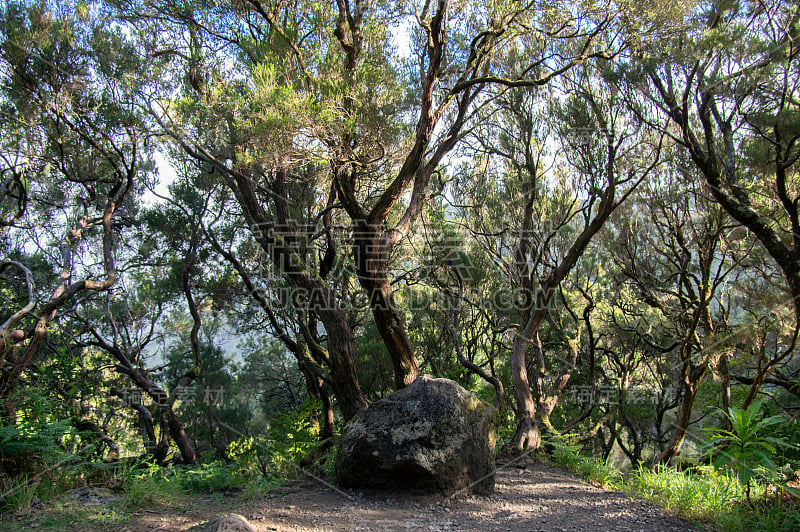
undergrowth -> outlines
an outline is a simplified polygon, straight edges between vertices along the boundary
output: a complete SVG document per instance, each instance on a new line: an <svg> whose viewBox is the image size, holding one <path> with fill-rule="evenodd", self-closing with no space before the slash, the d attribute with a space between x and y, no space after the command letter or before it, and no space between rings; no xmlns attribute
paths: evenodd
<svg viewBox="0 0 800 532"><path fill-rule="evenodd" d="M632 497L648 500L662 507L672 515L692 521L702 530L733 532L745 531L784 532L800 530L800 501L780 486L754 485L754 491L761 493L761 497L747 501L746 487L735 474L709 466L700 466L681 471L670 467L647 468L642 466L626 475L603 462L580 454L580 446L570 445L564 436L548 440L549 452L545 455L548 462L568 469L594 483L612 489L624 492Z"/></svg>
<svg viewBox="0 0 800 532"><path fill-rule="evenodd" d="M262 497L269 491L305 474L309 468L315 476L330 476L332 452L324 453L314 428L307 422L313 404L305 404L295 411L276 415L265 432L255 437L243 436L229 444L223 460L212 453L200 454L197 465L161 465L130 457L108 465L91 459L87 452L81 456L65 453L59 443L64 433L72 429L63 423L43 429L29 430L25 427L0 427L0 459L9 473L0 477L0 529L9 530L19 525L18 520L35 519L35 528L45 530L59 530L82 523L104 526L128 521L139 509L151 510L159 506L183 507L193 505L197 495L226 497L231 495L250 500ZM105 489L118 500L105 507L87 507L72 502L67 492L72 489L85 486Z"/></svg>

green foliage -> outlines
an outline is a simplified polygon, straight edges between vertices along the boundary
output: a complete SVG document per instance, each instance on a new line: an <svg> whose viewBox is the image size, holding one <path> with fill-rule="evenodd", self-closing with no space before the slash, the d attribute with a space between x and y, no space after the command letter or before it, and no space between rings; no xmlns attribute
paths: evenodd
<svg viewBox="0 0 800 532"><path fill-rule="evenodd" d="M242 386L238 379L237 367L221 349L203 342L200 347L202 368L199 374L180 397L180 402L176 409L185 430L194 436L198 444L197 452L202 453L213 450L214 460L225 460L225 449L236 436L221 424L232 426L238 430L249 425L254 416L254 411L248 406L246 397L241 397ZM177 343L168 350L167 357L168 364L163 375L165 388L173 390L186 373L196 366L188 342Z"/></svg>
<svg viewBox="0 0 800 532"><path fill-rule="evenodd" d="M169 501L174 500L176 495L183 495L183 491L179 483L175 481L168 469L162 468L155 464L143 464L144 467L131 468L122 474L122 485L125 495L123 506L131 509L145 507L149 507Z"/></svg>
<svg viewBox="0 0 800 532"><path fill-rule="evenodd" d="M81 433L73 427L70 418L58 419L63 413L57 403L37 390L29 390L29 394L17 404L18 409L16 422L0 426L0 508L13 511L24 509L32 499L47 500L61 489L71 487L88 462L96 457L98 447L93 441L93 436Z"/></svg>
<svg viewBox="0 0 800 532"><path fill-rule="evenodd" d="M696 521L709 522L720 531L795 531L800 523L800 504L796 501L783 502L779 497L753 505L747 501L746 488L736 476L710 467L702 467L684 471L665 467L654 470L639 467L625 482L624 489L633 495L653 501L677 516Z"/></svg>
<svg viewBox="0 0 800 532"><path fill-rule="evenodd" d="M163 467L153 464L143 464L127 469L121 474L123 489L126 495L124 506L130 509L150 506L172 500L177 500L194 493L210 493L232 491L242 491L252 499L298 475L298 463L307 461L320 445L315 427L309 421L319 405L308 400L293 411L276 414L265 435L259 436L241 436L227 445L226 460L211 460L195 466L179 466Z"/></svg>
<svg viewBox="0 0 800 532"><path fill-rule="evenodd" d="M122 484L125 495L121 503L122 507L129 509L144 508L171 503L180 504L191 494L209 494L245 491L249 496L253 497L285 482L287 479L265 479L256 472L241 467L241 462L225 463L218 460L194 466L174 466L166 468L155 465L133 468L123 474Z"/></svg>
<svg viewBox="0 0 800 532"><path fill-rule="evenodd" d="M681 471L668 467L647 468L641 467L626 475L598 461L580 454L579 446L570 444L567 437L554 437L547 440L552 450L549 457L554 464L567 468L589 480L612 489L624 491L630 495L651 501L666 509L671 514L700 523L710 523L714 529L725 531L793 531L800 523L800 505L796 499L791 499L786 502L779 497L753 504L747 500L746 487L735 474L709 466L698 467Z"/></svg>
<svg viewBox="0 0 800 532"><path fill-rule="evenodd" d="M500 413L500 417L497 430L497 442L495 448L495 453L499 452L502 449L511 441L516 431L517 421L513 413L509 411L511 409L503 409Z"/></svg>
<svg viewBox="0 0 800 532"><path fill-rule="evenodd" d="M731 502L743 497L744 489L735 476L720 473L712 468L701 468L691 471L680 471L666 467L660 467L654 470L640 467L626 480L625 485L630 492L659 504L670 512L684 517L705 520L712 519L730 506Z"/></svg>
<svg viewBox="0 0 800 532"><path fill-rule="evenodd" d="M5 491L0 499L0 510L2 513L24 511L29 509L34 501L38 498L36 492L40 483L31 479L29 474L26 473L15 477L9 482L4 485Z"/></svg>
<svg viewBox="0 0 800 532"><path fill-rule="evenodd" d="M29 390L27 396L19 400L16 422L7 424L0 424L0 510L14 512L27 509L33 500L48 500L62 490L72 487L87 461L95 457L97 448L91 441L91 437L84 438L82 434L74 429L70 418L60 419L61 411L60 406L37 390Z"/></svg>
<svg viewBox="0 0 800 532"><path fill-rule="evenodd" d="M15 425L0 425L0 458L4 460L24 460L31 461L36 460L49 461L62 454L63 450L60 444L63 438L70 432L72 428L69 420L61 420L54 423L50 423L35 417L33 420L23 420Z"/></svg>
<svg viewBox="0 0 800 532"><path fill-rule="evenodd" d="M246 477L245 472L237 468L235 464L223 464L219 462L190 467L182 467L176 470L176 477L181 487L188 492L202 493L227 490L233 487L240 487L244 482Z"/></svg>
<svg viewBox="0 0 800 532"><path fill-rule="evenodd" d="M779 449L793 447L789 442L778 436L772 436L780 425L784 425L784 419L779 416L762 417L763 401L755 401L746 409L734 408L724 414L731 426L730 430L717 428L705 429L714 433L702 446L707 455L717 454L713 464L718 468L729 467L733 469L746 488L746 493L749 500L751 483L756 478L777 479L780 474L774 459Z"/></svg>
<svg viewBox="0 0 800 532"><path fill-rule="evenodd" d="M743 530L763 532L791 532L800 529L800 506L795 502L785 505L778 498L773 501L753 506L740 504L718 514L715 520L719 528L725 531L737 532Z"/></svg>
<svg viewBox="0 0 800 532"><path fill-rule="evenodd" d="M124 505L129 508L146 507L181 498L192 493L208 493L232 491L244 491L247 497L254 498L275 487L297 476L299 462L307 461L320 444L317 438L317 432L308 420L317 407L316 403L308 401L292 412L278 414L271 423L266 435L262 437L240 437L229 444L227 450L228 461L211 461L195 466L174 466L166 468L153 464L132 468L123 474L123 488L126 495Z"/></svg>
<svg viewBox="0 0 800 532"><path fill-rule="evenodd" d="M312 417L319 407L318 403L312 400L307 400L293 411L280 413L270 421L267 437L263 447L265 451L264 458L268 465L264 470L271 476L289 477L295 475L297 464L309 460L313 453L320 447L321 443L318 438L318 428L311 423Z"/></svg>

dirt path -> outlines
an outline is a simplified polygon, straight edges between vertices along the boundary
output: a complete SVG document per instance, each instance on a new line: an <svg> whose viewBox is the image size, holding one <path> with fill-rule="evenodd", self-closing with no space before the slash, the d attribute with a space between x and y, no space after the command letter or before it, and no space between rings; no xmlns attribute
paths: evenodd
<svg viewBox="0 0 800 532"><path fill-rule="evenodd" d="M497 472L495 493L490 496L459 494L452 497L416 495L402 492L358 491L341 491L322 482L310 481L277 488L257 500L247 500L239 493L214 493L193 496L189 500L165 501L163 506L135 511L132 518L118 524L99 524L96 519L75 512L75 506L83 507L83 502L65 501L60 510L44 508L0 524L1 530L22 531L45 529L51 531L79 530L85 532L187 531L200 529L202 524L231 513L242 514L258 531L511 531L515 532L540 531L681 531L694 530L691 524L668 516L650 504L630 500L622 494L593 486L566 471L531 462L524 467L503 467Z"/></svg>
<svg viewBox="0 0 800 532"><path fill-rule="evenodd" d="M509 468L498 471L495 494L487 497L460 495L447 499L443 497L420 497L407 494L378 492L340 492L317 483L296 485L271 494L267 500L252 503L238 511L260 531L371 531L375 530L454 531L621 531L678 531L695 530L690 524L668 516L651 505L627 499L624 495L587 484L568 472L539 464L532 464L524 469Z"/></svg>

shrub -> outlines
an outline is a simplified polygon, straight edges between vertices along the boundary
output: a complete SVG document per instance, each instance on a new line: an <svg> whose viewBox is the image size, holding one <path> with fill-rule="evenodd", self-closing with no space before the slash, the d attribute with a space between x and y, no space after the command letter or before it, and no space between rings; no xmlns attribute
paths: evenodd
<svg viewBox="0 0 800 532"><path fill-rule="evenodd" d="M731 467L745 486L746 499L750 501L751 487L755 479L774 481L782 476L773 458L779 449L792 447L790 443L781 437L772 435L784 421L780 416L765 417L759 420L763 406L762 401L755 401L746 409L734 408L724 413L731 425L731 430L717 428L707 429L714 433L702 446L706 455L715 455L714 464L717 468Z"/></svg>

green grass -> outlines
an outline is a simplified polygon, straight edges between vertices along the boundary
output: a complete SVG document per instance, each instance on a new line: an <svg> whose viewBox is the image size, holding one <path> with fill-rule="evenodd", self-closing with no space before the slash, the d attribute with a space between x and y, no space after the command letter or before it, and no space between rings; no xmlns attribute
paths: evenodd
<svg viewBox="0 0 800 532"><path fill-rule="evenodd" d="M753 499L752 503L747 500L745 487L734 475L724 474L708 466L688 471L680 471L670 468L652 470L641 468L626 479L625 492L655 502L673 514L703 524L710 530L731 531L795 531L800 529L800 503L796 500L781 503L778 497ZM764 489L760 485L755 489Z"/></svg>
<svg viewBox="0 0 800 532"><path fill-rule="evenodd" d="M123 485L123 490L125 494L124 505L130 509L145 508L168 501L182 501L196 494L208 494L230 492L242 493L248 498L257 498L272 489L288 482L288 477L277 477L265 478L251 471L244 470L236 463L227 464L220 462L212 462L191 467L177 466L166 468L153 466L126 473Z"/></svg>
<svg viewBox="0 0 800 532"><path fill-rule="evenodd" d="M0 521L0 525L4 531L10 532L35 530L46 532L60 532L66 530L96 530L112 526L117 526L125 523L130 519L130 515L113 508L91 507L78 507L59 504L55 504L45 512L40 513L38 517L20 518L14 521Z"/></svg>
<svg viewBox="0 0 800 532"><path fill-rule="evenodd" d="M711 468L703 468L692 471L680 471L670 468L659 468L654 470L646 468L639 468L630 475L625 484L627 491L638 496L654 502L667 509L670 513L694 520L713 521L718 514L727 510L735 502L745 499L745 489L735 476L721 474Z"/></svg>
<svg viewBox="0 0 800 532"><path fill-rule="evenodd" d="M75 476L72 470L72 483L67 485L61 477L44 478L31 482L23 475L16 480L18 489L4 501L7 509L0 518L0 530L32 530L57 531L69 529L101 530L106 527L124 524L135 518L141 510L161 510L167 515L182 514L197 505L198 495L214 508L223 508L262 497L266 492L287 482L286 478L265 478L261 475L242 468L235 463L213 462L192 467L179 466L165 467L141 465L121 467L101 479L103 487L112 487L120 499L107 506L87 506L71 500L65 492L78 485L97 484L87 480L88 474ZM227 497L231 492L237 494L236 498Z"/></svg>
<svg viewBox="0 0 800 532"><path fill-rule="evenodd" d="M37 525L37 530L62 530L75 529L77 523L85 523L94 527L99 527L117 525L127 522L131 516L127 512L111 507L65 507L58 505L55 510L44 515Z"/></svg>
<svg viewBox="0 0 800 532"><path fill-rule="evenodd" d="M193 466L161 466L132 461L120 462L113 465L92 462L59 461L60 456L53 456L49 464L41 461L27 473L0 479L0 530L27 529L57 530L80 528L102 530L105 526L128 522L140 511L158 508L173 513L181 513L193 507L199 494L216 506L224 506L236 500L260 498L267 492L295 478L300 473L296 463L306 458L318 445L313 434L300 433L303 437L287 437L280 429L286 428L279 424L272 432L279 436L258 441L252 438L244 438L231 445L228 463L204 456L204 463ZM83 486L110 488L120 499L106 507L87 507L69 499L66 491ZM292 421L288 415L280 419L284 425Z"/></svg>
<svg viewBox="0 0 800 532"><path fill-rule="evenodd" d="M146 508L172 501L180 504L185 498L185 491L169 472L158 469L147 468L141 471L126 472L122 485L124 496L120 503L120 507L131 511L141 508Z"/></svg>
<svg viewBox="0 0 800 532"><path fill-rule="evenodd" d="M627 493L631 497L645 499L662 507L670 514L695 522L701 530L732 532L746 531L771 532L786 532L800 530L800 503L797 499L781 502L778 497L753 498L752 503L747 501L745 487L734 474L725 473L708 466L679 471L673 468L662 468L652 469L641 467L626 476L601 462L580 454L576 446L568 445L563 438L552 442L552 451L546 458L548 462L568 469L596 484ZM764 486L755 485L754 493L763 493Z"/></svg>
<svg viewBox="0 0 800 532"><path fill-rule="evenodd" d="M10 510L15 511L26 511L30 509L33 502L37 500L37 490L39 482L30 479L28 474L23 474L9 482L0 506L0 514Z"/></svg>

